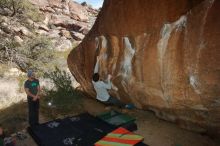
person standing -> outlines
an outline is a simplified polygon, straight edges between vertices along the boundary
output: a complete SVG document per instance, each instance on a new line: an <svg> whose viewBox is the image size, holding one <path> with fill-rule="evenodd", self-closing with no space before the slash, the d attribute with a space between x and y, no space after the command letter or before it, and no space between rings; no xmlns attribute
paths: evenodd
<svg viewBox="0 0 220 146"><path fill-rule="evenodd" d="M27 94L28 108L29 125L31 126L35 126L39 124L39 103L40 95L39 97L40 91L40 87L39 80L35 78L35 73L31 70L30 69L27 73L27 75L28 79L25 81L24 86L26 94Z"/></svg>

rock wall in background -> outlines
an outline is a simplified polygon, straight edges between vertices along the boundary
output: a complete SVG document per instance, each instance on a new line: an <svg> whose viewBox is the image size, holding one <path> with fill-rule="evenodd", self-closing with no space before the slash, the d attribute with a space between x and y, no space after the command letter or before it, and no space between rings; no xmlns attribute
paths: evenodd
<svg viewBox="0 0 220 146"><path fill-rule="evenodd" d="M216 0L179 0L178 2L174 0L125 0L105 0L103 7L92 29L79 46L71 52L68 58L68 64L71 71L75 78L81 85L85 92L94 97L95 93L91 83L94 66L96 62L96 56L101 56L100 67L99 73L101 74L102 79L106 79L108 74L113 74L113 85L120 89L117 91L111 91L111 95L119 97L123 102L131 102L141 109L149 109L155 112L157 116L163 119L178 123L182 127L201 132L208 132L220 135L220 34L220 19L219 15L220 5L220 1Z"/></svg>
<svg viewBox="0 0 220 146"><path fill-rule="evenodd" d="M61 31L58 33L68 38L68 39L72 38L79 41L83 39L85 34L87 34L93 25L96 18L97 13L98 15L98 10L94 9L91 7L86 5L82 5L72 0L29 0L31 3L38 7L40 11L44 14L45 18L44 23L44 26L40 26L41 30L41 31L38 32L42 34L52 31L45 25L53 25L54 28L52 29L54 34L57 33L53 30Z"/></svg>
<svg viewBox="0 0 220 146"><path fill-rule="evenodd" d="M13 13L8 9L3 9L0 6L0 52L1 50L0 59L0 110L7 107L11 106L13 104L27 99L24 90L23 85L27 75L16 68L19 63L23 64L23 59L18 59L20 63L11 60L7 63L7 59L14 56L10 54L16 54L16 52L10 53L11 51L4 53L4 50L17 50L13 48L24 46L29 41L33 42L34 39L42 37L46 38L51 41L51 45L50 49L54 49L55 53L59 52L60 55L56 57L57 62L54 61L54 65L59 66L68 73L69 73L66 62L66 58L62 51L68 51L81 41L84 37L89 31L93 25L99 10L94 9L90 6L85 4L79 4L72 0L28 0L33 4L33 8L40 9L39 13L34 11L33 17L26 17L26 12L21 11L13 17L6 15ZM41 87L49 87L49 89L53 88L53 85L50 80L44 78L40 78ZM72 86L77 88L78 84L72 76ZM35 15L38 16L42 16L42 18L37 21L33 19ZM14 44L7 47L5 42L11 42L7 44ZM13 45L16 43L16 46Z"/></svg>

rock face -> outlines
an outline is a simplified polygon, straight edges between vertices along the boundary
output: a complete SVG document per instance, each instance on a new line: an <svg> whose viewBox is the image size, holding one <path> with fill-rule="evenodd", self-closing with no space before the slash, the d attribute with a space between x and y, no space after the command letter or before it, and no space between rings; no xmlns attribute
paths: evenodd
<svg viewBox="0 0 220 146"><path fill-rule="evenodd" d="M88 23L91 19L91 16L96 17L93 15L97 15L98 11L88 6L84 6L77 3L72 0L30 0L34 5L38 6L41 11L43 12L46 17L45 20L46 25L47 23L52 24L56 26L61 26L68 29L76 31L83 27L88 27L89 29Z"/></svg>
<svg viewBox="0 0 220 146"><path fill-rule="evenodd" d="M43 24L35 24L38 29L35 33L46 35L46 36L54 38L65 37L70 40L79 41L81 41L88 32L91 28L94 23L94 19L96 19L96 15L98 14L98 10L94 9L89 6L84 6L75 2L72 0L29 0L31 3L38 7L40 11L44 14L45 18ZM71 33L78 34L77 37ZM58 33L55 31L58 30Z"/></svg>
<svg viewBox="0 0 220 146"><path fill-rule="evenodd" d="M122 0L118 1L110 0L105 0L103 7L92 29L80 45L70 53L68 60L69 68L76 79L88 94L95 97L95 93L91 81L97 54L101 57L100 68L99 72L102 78L106 79L108 74L113 74L113 84L120 90L116 91L111 91L111 95L119 97L123 102L131 102L141 109L149 109L155 112L157 116L163 119L175 122L181 126L188 129L197 131L214 133L220 135L220 40L220 19L219 15L220 1L216 0L180 0L177 2L174 0L159 0L155 1L149 0L142 0L134 1Z"/></svg>
<svg viewBox="0 0 220 146"><path fill-rule="evenodd" d="M77 3L72 0L29 0L35 8L40 10L38 15L42 16L42 20L35 21L30 18L25 18L21 24L20 17L11 17L3 16L0 10L0 37L13 38L19 44L20 44L27 39L34 37L36 34L39 35L45 36L50 39L55 43L55 47L59 46L54 50L65 51L70 48L72 48L72 44L75 44L81 41L84 37L89 31L93 25L99 10L94 9L89 6L83 6ZM19 15L22 16L22 13Z"/></svg>

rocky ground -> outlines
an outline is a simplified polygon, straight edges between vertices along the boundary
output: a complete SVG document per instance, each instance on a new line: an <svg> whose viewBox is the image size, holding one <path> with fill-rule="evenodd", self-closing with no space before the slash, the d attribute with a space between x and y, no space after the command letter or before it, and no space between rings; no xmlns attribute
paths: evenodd
<svg viewBox="0 0 220 146"><path fill-rule="evenodd" d="M152 146L218 146L219 144L215 142L207 136L203 136L197 133L196 133L179 128L176 124L172 123L162 120L158 119L153 113L148 111L134 110L129 110L125 111L122 111L132 116L137 118L137 121L138 129L137 133L145 137L144 142L149 145ZM85 107L88 112L95 115L102 112L106 111L105 107L103 105L92 99L86 99L85 103Z"/></svg>

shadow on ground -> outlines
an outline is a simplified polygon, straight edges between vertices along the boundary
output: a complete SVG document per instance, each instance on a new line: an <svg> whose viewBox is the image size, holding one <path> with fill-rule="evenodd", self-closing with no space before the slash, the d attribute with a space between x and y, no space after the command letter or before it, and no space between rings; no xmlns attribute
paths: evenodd
<svg viewBox="0 0 220 146"><path fill-rule="evenodd" d="M138 129L137 133L142 135L146 139L143 141L151 146L218 146L220 145L213 140L207 136L196 133L179 128L177 125L157 118L155 116L152 112L147 111L135 110L122 110L126 113L132 116L137 118ZM81 103L81 108L77 108L72 107L72 110L68 111L66 114L59 111L51 107L41 107L40 122L42 123L57 118L62 118L68 116L75 115L84 112L88 112L91 114L96 115L100 113L105 112L111 109L122 111L116 107L107 108L102 104L93 99L82 96ZM0 112L0 123L2 123L6 131L10 134L27 128L27 103L21 102L1 111ZM35 146L34 142L30 137L21 143L21 141L16 144L19 146L25 146L23 145L31 146ZM53 116L46 116L51 115Z"/></svg>

